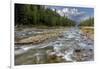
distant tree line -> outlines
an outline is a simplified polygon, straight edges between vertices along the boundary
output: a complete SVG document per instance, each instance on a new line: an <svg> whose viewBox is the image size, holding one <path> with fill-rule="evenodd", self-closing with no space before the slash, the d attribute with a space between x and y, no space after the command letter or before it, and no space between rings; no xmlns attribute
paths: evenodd
<svg viewBox="0 0 100 69"><path fill-rule="evenodd" d="M81 22L79 26L94 26L94 18L92 17L86 20L82 21Z"/></svg>
<svg viewBox="0 0 100 69"><path fill-rule="evenodd" d="M24 4L15 4L15 26L18 25L38 25L53 26L75 26L75 22L64 16L61 16L57 13L56 8L54 11L49 8L44 8L46 7L42 5L38 5Z"/></svg>

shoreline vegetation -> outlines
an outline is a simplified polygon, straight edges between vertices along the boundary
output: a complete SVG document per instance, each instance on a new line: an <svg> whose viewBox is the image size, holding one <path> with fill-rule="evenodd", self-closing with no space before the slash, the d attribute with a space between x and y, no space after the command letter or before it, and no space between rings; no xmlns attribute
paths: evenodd
<svg viewBox="0 0 100 69"><path fill-rule="evenodd" d="M62 16L59 14L58 14L56 9L52 10L49 8L48 8L44 5L38 5L24 4L17 4L16 2L15 7L15 27L26 27L24 26L29 27L27 26L31 27L35 27L39 28L40 26L42 28L49 27L47 28L52 27L60 27L58 26L63 27L67 27L76 26L76 25L78 26L90 26L94 26L94 17L89 17L91 18L82 21L82 19L79 25L78 23L78 25L77 24L77 21L76 23L75 21L70 19L66 16L65 17L65 13L64 16Z"/></svg>
<svg viewBox="0 0 100 69"><path fill-rule="evenodd" d="M15 11L15 26L21 26L19 25L24 26L24 25L33 26L31 25L40 26L46 26L50 27L55 26L75 26L75 22L74 21L69 19L69 18L65 16L61 16L57 13L56 8L54 11L48 8L45 7L47 6L42 5L44 6L37 5L23 4L15 4L15 8L16 6Z"/></svg>

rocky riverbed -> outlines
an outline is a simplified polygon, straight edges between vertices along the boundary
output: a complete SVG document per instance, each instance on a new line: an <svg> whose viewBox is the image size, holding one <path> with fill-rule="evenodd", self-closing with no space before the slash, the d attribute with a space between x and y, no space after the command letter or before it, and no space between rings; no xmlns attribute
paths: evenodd
<svg viewBox="0 0 100 69"><path fill-rule="evenodd" d="M23 65L27 64L25 65L32 64L38 64L55 63L72 62L90 61L92 61L94 60L94 40L87 37L83 32L83 31L78 28L65 28L67 29L63 29L57 30L59 29L53 30L55 29L48 29L50 30L46 29L44 30L38 29L40 30L35 29L35 30L30 29L26 31L25 30L23 31L15 31L15 53L14 51L15 55L15 65ZM34 39L35 40L38 39L42 41L42 42L33 43ZM48 34L47 32L49 32L49 36ZM44 39L43 41L40 39ZM39 34L40 37L38 37ZM42 37L40 36L41 34L42 36ZM51 32L53 33L50 33ZM36 37L37 36L37 39Z"/></svg>

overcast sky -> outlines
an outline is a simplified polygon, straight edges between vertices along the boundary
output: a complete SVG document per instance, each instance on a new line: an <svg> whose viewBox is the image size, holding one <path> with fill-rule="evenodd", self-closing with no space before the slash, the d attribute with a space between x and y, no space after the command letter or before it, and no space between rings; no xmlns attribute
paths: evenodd
<svg viewBox="0 0 100 69"><path fill-rule="evenodd" d="M95 9L91 8L77 7L73 7L61 6L60 6L46 6L46 8L49 8L54 11L56 8L57 14L58 12L61 16L65 16L64 15L73 20L77 22L80 22L81 20L85 20L91 17L94 17L94 10Z"/></svg>

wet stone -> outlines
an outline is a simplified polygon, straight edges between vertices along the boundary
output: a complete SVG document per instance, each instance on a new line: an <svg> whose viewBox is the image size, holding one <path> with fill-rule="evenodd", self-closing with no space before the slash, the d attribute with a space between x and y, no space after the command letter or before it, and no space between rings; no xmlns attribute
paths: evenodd
<svg viewBox="0 0 100 69"><path fill-rule="evenodd" d="M81 52L81 50L80 49L76 49L75 52Z"/></svg>

